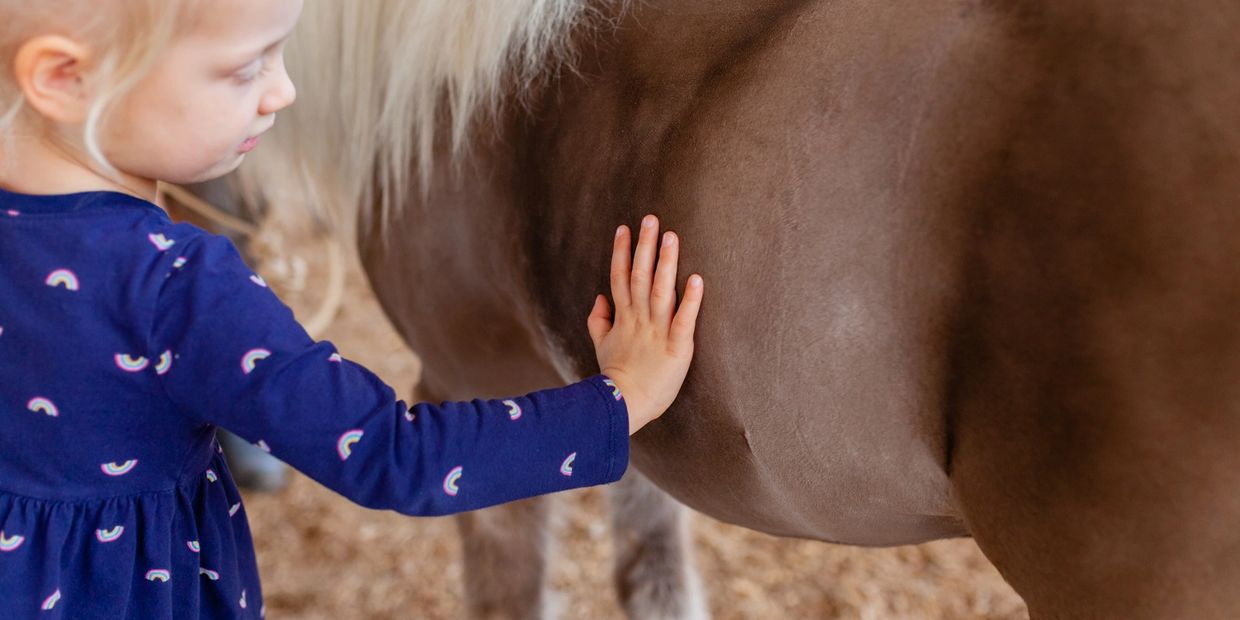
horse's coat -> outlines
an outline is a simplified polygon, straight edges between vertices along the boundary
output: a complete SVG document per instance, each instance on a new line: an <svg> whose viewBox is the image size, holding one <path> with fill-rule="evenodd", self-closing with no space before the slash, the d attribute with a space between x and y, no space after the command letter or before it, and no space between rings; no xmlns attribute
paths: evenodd
<svg viewBox="0 0 1240 620"><path fill-rule="evenodd" d="M405 177L403 208L365 222L359 237L366 265L384 307L426 364L424 386L441 398L515 393L590 372L594 358L583 324L595 291L605 290L608 241L615 226L652 210L683 236L683 272L700 271L712 284L698 330L698 355L681 399L664 418L634 439L636 467L680 500L713 516L771 533L882 546L971 533L1039 617L1233 617L1240 612L1240 405L1233 379L1240 370L1240 328L1233 316L1240 297L1240 113L1240 5L1220 0L1189 0L1151 7L1106 0L932 2L647 0L629 8L597 7L619 23L614 30L576 29L577 73L558 74L474 120L471 147L453 164L451 118L439 117L442 133L425 181ZM337 182L330 166L310 167L326 187Z"/></svg>

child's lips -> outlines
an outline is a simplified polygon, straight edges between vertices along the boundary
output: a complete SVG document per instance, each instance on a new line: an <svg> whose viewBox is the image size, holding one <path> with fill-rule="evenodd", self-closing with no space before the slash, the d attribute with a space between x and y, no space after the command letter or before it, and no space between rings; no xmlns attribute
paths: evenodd
<svg viewBox="0 0 1240 620"><path fill-rule="evenodd" d="M266 127L256 134L246 139L239 148L239 153L246 153L252 150L256 147L261 136L271 129L274 123L272 122L267 125Z"/></svg>

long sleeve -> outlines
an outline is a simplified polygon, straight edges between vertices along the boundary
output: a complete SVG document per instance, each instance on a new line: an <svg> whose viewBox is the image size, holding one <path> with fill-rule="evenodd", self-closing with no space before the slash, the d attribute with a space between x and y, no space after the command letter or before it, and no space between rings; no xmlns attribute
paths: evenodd
<svg viewBox="0 0 1240 620"><path fill-rule="evenodd" d="M605 377L596 376L576 384L509 399L406 406L385 383L368 370L341 357L329 342L314 342L296 322L290 310L251 272L227 238L198 233L176 242L168 252L168 272L155 303L149 348L158 358L157 372L173 406L200 422L222 426L275 455L321 483L365 507L393 509L406 514L437 515L465 511L545 493L615 481L625 472L628 458L627 412L622 396Z"/></svg>

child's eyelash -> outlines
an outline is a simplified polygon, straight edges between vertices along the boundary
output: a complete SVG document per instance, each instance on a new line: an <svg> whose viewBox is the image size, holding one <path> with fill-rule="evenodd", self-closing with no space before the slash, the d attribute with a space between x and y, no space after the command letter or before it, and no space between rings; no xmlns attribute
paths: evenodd
<svg viewBox="0 0 1240 620"><path fill-rule="evenodd" d="M267 72L267 62L262 62L259 66L253 69L248 69L236 74L235 78L240 83L244 84L252 82Z"/></svg>

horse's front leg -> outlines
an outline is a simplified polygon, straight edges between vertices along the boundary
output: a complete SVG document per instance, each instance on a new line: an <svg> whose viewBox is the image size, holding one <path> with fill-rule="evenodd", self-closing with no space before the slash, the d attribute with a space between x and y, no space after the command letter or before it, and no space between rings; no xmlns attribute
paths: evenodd
<svg viewBox="0 0 1240 620"><path fill-rule="evenodd" d="M638 471L631 467L622 480L611 487L615 556L614 577L620 602L629 617L637 620L690 619L695 620L709 618L709 612L692 553L688 523L688 510L657 487Z"/></svg>
<svg viewBox="0 0 1240 620"><path fill-rule="evenodd" d="M540 620L546 616L544 594L549 539L550 497L543 496L510 503L487 509L460 514L456 519L462 542L465 603L470 618L478 620ZM424 384L415 386L413 391L420 401L437 402L448 400L438 391Z"/></svg>
<svg viewBox="0 0 1240 620"><path fill-rule="evenodd" d="M471 619L537 620L544 617L544 594L550 497L537 497L492 508L458 515L457 522L462 540L466 603Z"/></svg>

